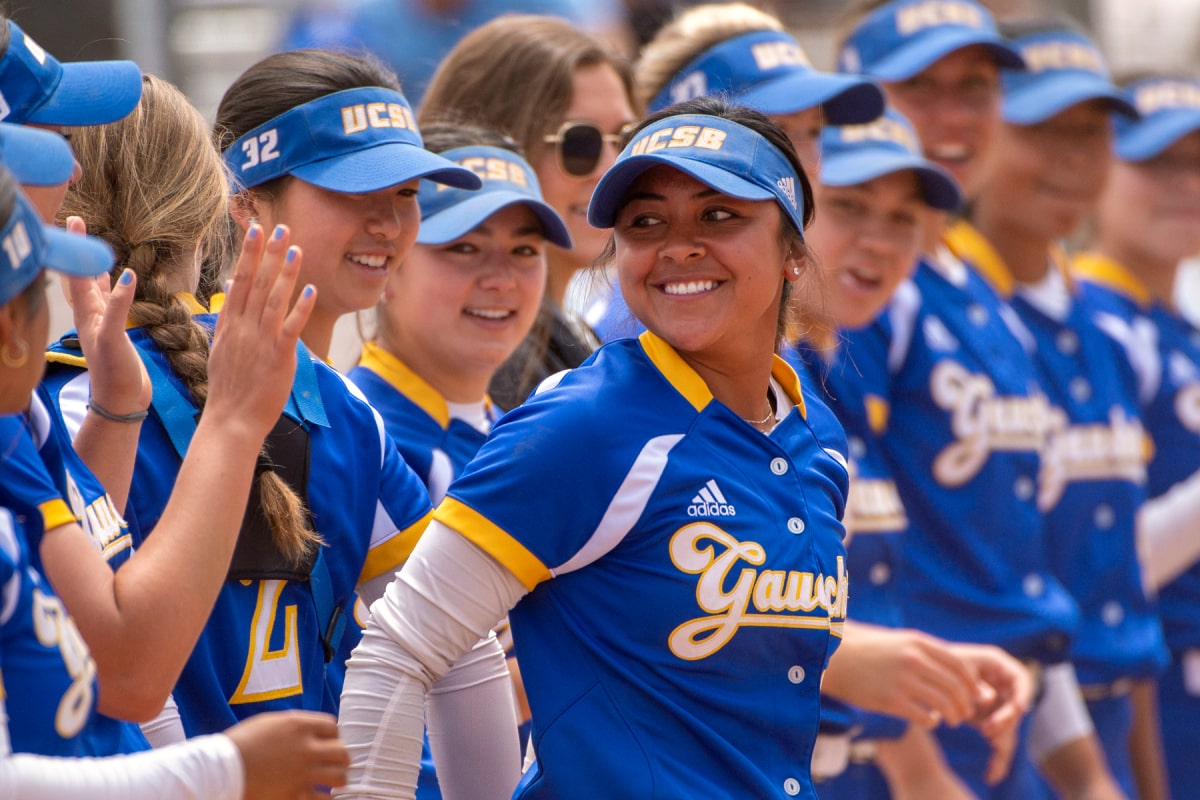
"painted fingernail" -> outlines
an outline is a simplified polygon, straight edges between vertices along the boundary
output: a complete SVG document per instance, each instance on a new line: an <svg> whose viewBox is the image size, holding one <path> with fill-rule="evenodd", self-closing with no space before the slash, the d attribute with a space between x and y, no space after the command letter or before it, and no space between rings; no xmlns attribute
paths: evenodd
<svg viewBox="0 0 1200 800"><path fill-rule="evenodd" d="M128 269L124 269L119 279L119 283L126 285L132 282L133 278L133 274L132 270Z"/></svg>
<svg viewBox="0 0 1200 800"><path fill-rule="evenodd" d="M278 240L282 238L284 234L284 226L280 225L277 225L274 230L273 235L273 239Z"/></svg>
<svg viewBox="0 0 1200 800"><path fill-rule="evenodd" d="M294 261L299 252L298 248L294 246L288 248L286 255L286 261L290 263Z"/></svg>
<svg viewBox="0 0 1200 800"><path fill-rule="evenodd" d="M247 238L251 240L256 240L260 237L261 230L258 224L254 223L249 226L247 233Z"/></svg>
<svg viewBox="0 0 1200 800"><path fill-rule="evenodd" d="M303 297L308 298L314 294L315 290L314 286L311 284L307 284L304 288L302 293Z"/></svg>

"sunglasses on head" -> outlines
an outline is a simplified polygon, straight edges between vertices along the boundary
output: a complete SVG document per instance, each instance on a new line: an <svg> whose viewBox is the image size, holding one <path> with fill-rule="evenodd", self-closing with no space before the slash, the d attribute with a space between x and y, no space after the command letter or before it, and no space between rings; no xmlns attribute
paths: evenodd
<svg viewBox="0 0 1200 800"><path fill-rule="evenodd" d="M568 120L562 124L556 133L544 136L543 141L555 145L558 163L564 173L577 177L584 177L592 174L600 160L605 141L612 144L618 151L624 146L629 135L637 125L633 122L626 123L617 134L604 133L594 122Z"/></svg>

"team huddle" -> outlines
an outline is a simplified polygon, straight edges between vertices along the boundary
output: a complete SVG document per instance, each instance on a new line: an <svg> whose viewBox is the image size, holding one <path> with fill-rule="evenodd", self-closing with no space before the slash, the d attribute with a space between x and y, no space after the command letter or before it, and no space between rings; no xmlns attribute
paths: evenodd
<svg viewBox="0 0 1200 800"><path fill-rule="evenodd" d="M368 54L304 48L266 56L228 86L211 126L177 88L127 62L59 62L9 19L0 24L0 798L735 798L1003 800L1200 798L1200 526L1200 332L1174 303L1179 263L1200 252L1200 81L1150 73L1116 84L1087 32L1059 16L998 22L976 0L860 0L837 35L837 72L816 71L779 18L741 2L693 6L664 25L632 62L562 18L508 14L474 29L444 58L416 108L386 66ZM353 313L365 337L358 363L344 374L329 366L336 322ZM58 273L75 328L50 343L47 302Z"/></svg>

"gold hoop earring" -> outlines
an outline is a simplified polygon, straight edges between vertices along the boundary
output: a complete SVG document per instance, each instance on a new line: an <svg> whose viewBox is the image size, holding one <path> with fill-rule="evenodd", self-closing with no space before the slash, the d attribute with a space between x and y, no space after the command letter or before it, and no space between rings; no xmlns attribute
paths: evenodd
<svg viewBox="0 0 1200 800"><path fill-rule="evenodd" d="M2 351L0 351L0 359L6 367L14 369L22 367L27 363L29 354L29 345L23 340L18 340L18 344L16 348L17 355L12 355L13 343L6 343Z"/></svg>

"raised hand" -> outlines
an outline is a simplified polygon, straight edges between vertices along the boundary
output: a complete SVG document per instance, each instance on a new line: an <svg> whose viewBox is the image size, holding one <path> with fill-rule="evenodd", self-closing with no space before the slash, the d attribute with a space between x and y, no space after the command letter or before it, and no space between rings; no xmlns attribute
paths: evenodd
<svg viewBox="0 0 1200 800"><path fill-rule="evenodd" d="M350 757L338 737L335 717L327 714L301 711L287 711L255 715L226 731L241 753L245 771L244 800L296 800L300 798L328 798L327 788L344 786Z"/></svg>
<svg viewBox="0 0 1200 800"><path fill-rule="evenodd" d="M262 439L277 420L290 392L296 364L296 344L315 303L316 289L307 285L293 306L289 308L302 258L299 248L289 247L290 234L286 226L278 226L268 241L259 225L252 225L247 232L217 325L209 365L209 391L205 412L241 428L246 435Z"/></svg>
<svg viewBox="0 0 1200 800"><path fill-rule="evenodd" d="M152 395L151 383L136 349L126 334L126 321L135 296L136 276L127 268L112 287L109 275L100 275L95 278L69 277L64 279L81 348L89 364L92 400L105 411L122 416L145 411L150 404ZM81 235L86 233L85 223L80 217L72 216L67 219L67 231Z"/></svg>

